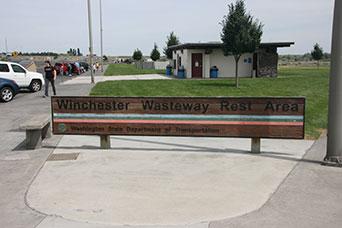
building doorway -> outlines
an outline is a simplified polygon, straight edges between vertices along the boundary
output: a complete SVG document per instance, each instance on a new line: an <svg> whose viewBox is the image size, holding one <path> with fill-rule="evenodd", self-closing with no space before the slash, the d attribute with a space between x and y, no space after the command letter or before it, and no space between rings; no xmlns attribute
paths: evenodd
<svg viewBox="0 0 342 228"><path fill-rule="evenodd" d="M192 78L203 78L203 54L201 53L193 53L192 56Z"/></svg>

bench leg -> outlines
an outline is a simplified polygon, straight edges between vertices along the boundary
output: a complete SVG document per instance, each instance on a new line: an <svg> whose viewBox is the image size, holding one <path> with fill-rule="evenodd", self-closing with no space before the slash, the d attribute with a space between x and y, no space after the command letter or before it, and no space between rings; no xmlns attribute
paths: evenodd
<svg viewBox="0 0 342 228"><path fill-rule="evenodd" d="M43 128L42 133L42 139L49 138L51 138L52 134L51 129L51 124L49 123Z"/></svg>
<svg viewBox="0 0 342 228"><path fill-rule="evenodd" d="M42 147L42 130L27 130L26 133L26 149L32 150L37 149Z"/></svg>
<svg viewBox="0 0 342 228"><path fill-rule="evenodd" d="M262 153L261 152L261 139L259 138L252 138L251 147L251 153L258 154Z"/></svg>
<svg viewBox="0 0 342 228"><path fill-rule="evenodd" d="M100 136L101 145L101 149L110 149L111 147L110 136L106 135L107 136Z"/></svg>

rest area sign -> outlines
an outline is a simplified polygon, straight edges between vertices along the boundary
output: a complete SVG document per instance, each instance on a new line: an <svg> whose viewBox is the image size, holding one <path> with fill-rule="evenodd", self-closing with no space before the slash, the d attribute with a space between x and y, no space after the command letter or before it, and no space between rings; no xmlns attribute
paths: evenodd
<svg viewBox="0 0 342 228"><path fill-rule="evenodd" d="M222 97L206 98L198 97L194 98L184 97L52 97L52 111L53 133L67 135L128 135L153 136L224 137L263 138L296 139L304 139L305 98L273 97L258 98L250 97Z"/></svg>

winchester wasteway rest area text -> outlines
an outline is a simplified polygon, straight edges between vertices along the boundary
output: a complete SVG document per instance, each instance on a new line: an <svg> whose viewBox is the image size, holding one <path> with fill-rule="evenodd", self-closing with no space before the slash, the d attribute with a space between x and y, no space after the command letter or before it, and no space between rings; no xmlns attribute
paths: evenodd
<svg viewBox="0 0 342 228"><path fill-rule="evenodd" d="M208 98L168 97L52 97L53 128L54 134L99 135L131 135L154 136L191 136L224 137L291 138L296 138L300 139L304 137L304 120L305 98L256 98L218 97Z"/></svg>
<svg viewBox="0 0 342 228"><path fill-rule="evenodd" d="M189 99L184 99L184 101L173 101L173 99L169 99L162 101L156 101L156 99L140 99L141 109L147 112L152 111L175 111L183 113L195 113L206 114L211 107L213 107L218 111L224 112L229 111L237 112L246 111L252 111L256 104L254 104L250 101L231 101L228 98L224 99L220 99L218 103L212 104L212 101L208 103L189 101ZM69 99L57 98L56 100L58 107L60 110L86 111L92 112L97 111L107 111L111 112L135 110L137 107L137 103L121 102L116 100L110 101L83 100L76 101L73 99ZM266 112L298 112L300 109L299 103L292 103L285 99L283 103L275 102L271 98L264 106L263 110Z"/></svg>

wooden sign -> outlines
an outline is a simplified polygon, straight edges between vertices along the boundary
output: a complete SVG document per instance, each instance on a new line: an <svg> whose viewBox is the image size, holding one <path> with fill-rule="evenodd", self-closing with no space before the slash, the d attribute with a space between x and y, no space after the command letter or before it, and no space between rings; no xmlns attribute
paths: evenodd
<svg viewBox="0 0 342 228"><path fill-rule="evenodd" d="M174 97L52 97L53 134L88 135L129 135L152 136L186 136L264 138L281 138L304 139L304 128L305 98L252 98L226 97L204 98Z"/></svg>

